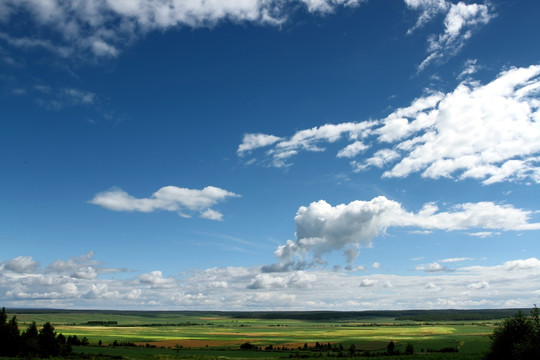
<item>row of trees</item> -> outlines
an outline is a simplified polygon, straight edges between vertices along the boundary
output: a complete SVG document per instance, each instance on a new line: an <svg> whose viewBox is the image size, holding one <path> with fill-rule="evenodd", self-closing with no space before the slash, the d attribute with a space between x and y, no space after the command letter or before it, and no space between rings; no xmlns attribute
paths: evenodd
<svg viewBox="0 0 540 360"><path fill-rule="evenodd" d="M57 334L50 322L45 323L42 329L38 331L35 321L29 327L21 333L19 330L16 315L8 321L5 307L0 312L0 356L13 357L19 356L26 357L38 357L65 356L71 354L71 345L62 334Z"/></svg>

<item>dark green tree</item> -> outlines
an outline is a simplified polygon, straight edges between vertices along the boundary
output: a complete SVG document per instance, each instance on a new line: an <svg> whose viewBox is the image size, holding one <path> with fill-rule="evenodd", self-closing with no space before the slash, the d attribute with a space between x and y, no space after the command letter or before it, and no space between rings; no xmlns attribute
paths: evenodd
<svg viewBox="0 0 540 360"><path fill-rule="evenodd" d="M18 323L15 315L7 324L5 324L5 328L3 332L3 336L5 340L4 347L2 351L3 354L9 356L16 356L20 349L20 333L18 327Z"/></svg>
<svg viewBox="0 0 540 360"><path fill-rule="evenodd" d="M7 316L6 311L4 306L0 312L0 356L5 355L7 354L5 354L7 347L8 342L7 341Z"/></svg>
<svg viewBox="0 0 540 360"><path fill-rule="evenodd" d="M493 360L506 359L521 360L540 359L540 326L539 311L536 304L529 317L523 315L521 311L517 313L514 317L506 319L498 326L494 330L491 336L492 343L489 351L484 358L487 360Z"/></svg>
<svg viewBox="0 0 540 360"><path fill-rule="evenodd" d="M411 343L407 343L405 350L405 354L407 355L411 355L414 354L414 348L412 344Z"/></svg>
<svg viewBox="0 0 540 360"><path fill-rule="evenodd" d="M391 340L387 346L387 351L389 355L393 355L394 353L395 345L393 341L392 342Z"/></svg>
<svg viewBox="0 0 540 360"><path fill-rule="evenodd" d="M26 357L35 357L39 352L38 330L35 322L31 323L27 329L23 332L21 336L22 348L22 354Z"/></svg>
<svg viewBox="0 0 540 360"><path fill-rule="evenodd" d="M39 332L38 336L39 350L41 356L46 357L53 356L58 356L60 353L60 345L57 340L56 335L54 331L54 327L48 321Z"/></svg>

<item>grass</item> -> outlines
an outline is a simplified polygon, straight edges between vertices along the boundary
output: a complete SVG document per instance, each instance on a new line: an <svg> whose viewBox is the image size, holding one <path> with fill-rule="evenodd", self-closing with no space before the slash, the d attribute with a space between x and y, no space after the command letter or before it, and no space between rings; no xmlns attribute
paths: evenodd
<svg viewBox="0 0 540 360"><path fill-rule="evenodd" d="M382 352L391 340L396 344L396 350L404 351L407 343L411 343L417 353L429 349L458 348L460 353L440 354L419 354L411 356L400 356L399 359L479 359L489 345L489 336L496 321L446 321L425 323L408 320L398 321L391 317L379 317L355 319L321 320L282 319L276 318L239 318L232 315L206 313L154 312L104 312L96 311L70 312L23 311L15 313L22 331L34 320L39 326L48 321L52 323L56 331L65 335L87 336L92 346L76 347L74 351L94 356L102 354L104 358L117 356L132 359L163 359L188 358L207 359L211 358L232 359L265 358L272 359L293 356L326 357L326 351L320 352L297 350L306 343L313 348L316 343L341 345L346 355L351 344L359 351ZM239 345L246 342L263 348L269 345L280 348L284 346L291 350L287 352L255 351L241 351ZM157 348L137 347L109 347L114 341L143 345L147 343ZM88 325L88 321L116 321L114 325L102 326ZM385 360L385 356L379 356L375 359ZM96 346L101 339L103 346Z"/></svg>

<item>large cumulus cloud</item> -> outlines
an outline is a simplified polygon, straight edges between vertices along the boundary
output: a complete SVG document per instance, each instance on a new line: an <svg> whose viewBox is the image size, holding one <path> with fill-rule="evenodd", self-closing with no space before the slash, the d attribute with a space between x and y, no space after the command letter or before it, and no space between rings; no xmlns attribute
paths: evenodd
<svg viewBox="0 0 540 360"><path fill-rule="evenodd" d="M264 268L268 271L288 270L299 267L295 262L298 258L304 264L306 256L312 256L315 262L321 262L322 255L336 251L343 251L347 261L352 262L358 253L358 249L371 246L373 239L390 227L408 227L420 229L452 231L474 229L490 229L507 231L540 230L540 223L530 222L531 211L516 208L510 205L490 202L465 203L452 206L446 211L441 211L435 203L427 203L417 212L406 211L398 202L380 196L368 201L354 201L350 203L333 206L323 200L299 208L295 217L296 233L296 241L290 240L276 249L275 254L280 259L280 264Z"/></svg>

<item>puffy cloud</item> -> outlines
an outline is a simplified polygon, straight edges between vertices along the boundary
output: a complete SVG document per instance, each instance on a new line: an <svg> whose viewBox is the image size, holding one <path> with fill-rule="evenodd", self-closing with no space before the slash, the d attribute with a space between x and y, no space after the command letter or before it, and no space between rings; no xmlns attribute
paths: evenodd
<svg viewBox="0 0 540 360"><path fill-rule="evenodd" d="M4 263L2 266L4 270L10 271L18 273L32 273L36 271L39 267L39 263L29 256L19 256L15 258Z"/></svg>
<svg viewBox="0 0 540 360"><path fill-rule="evenodd" d="M94 267L101 264L93 259L95 254L93 251L89 251L89 252L83 255L76 257L71 257L66 260L59 259L50 264L45 270L48 273L68 274L75 275L74 277L88 278L88 277L92 278L95 273Z"/></svg>
<svg viewBox="0 0 540 360"><path fill-rule="evenodd" d="M333 206L322 200L299 208L295 217L296 233L296 241L288 240L285 245L279 246L275 252L281 263L281 267L292 268L295 258L301 258L306 254L312 254L315 260L320 259L322 255L335 251L344 250L348 262L352 262L358 253L357 249L371 246L373 239L390 227L411 227L451 231L475 228L506 230L540 230L540 223L528 222L532 212L507 205L500 205L490 202L466 203L453 206L447 211L442 211L433 203L426 204L416 213L407 211L397 202L380 196L368 201L354 201L350 203ZM431 272L448 270L437 262L417 269Z"/></svg>
<svg viewBox="0 0 540 360"><path fill-rule="evenodd" d="M378 282L377 280L367 279L362 279L362 281L360 283L360 287L370 287L374 286Z"/></svg>
<svg viewBox="0 0 540 360"><path fill-rule="evenodd" d="M168 0L161 1L145 0L126 1L122 0L90 0L86 1L38 0L3 0L0 6L0 22L8 25L15 21L15 14L24 14L30 16L27 27L33 29L35 34L47 32L52 33L51 40L47 39L18 37L14 35L0 34L0 38L13 46L25 49L39 47L44 48L65 57L78 53L90 53L97 57L113 57L118 55L124 46L151 31L159 30L178 29L184 27L211 27L223 21L250 22L261 24L278 25L287 19L288 12L296 4L303 4L308 12L327 13L339 6L353 6L363 2L359 0L270 0L214 1L196 0L190 1Z"/></svg>
<svg viewBox="0 0 540 360"><path fill-rule="evenodd" d="M487 281L482 281L480 282L472 283L466 286L470 289L472 289L476 290L489 288L489 285Z"/></svg>
<svg viewBox="0 0 540 360"><path fill-rule="evenodd" d="M505 262L502 266L503 268L511 271L516 270L536 269L540 269L540 261L536 258L528 258L530 259L521 260L517 260Z"/></svg>
<svg viewBox="0 0 540 360"><path fill-rule="evenodd" d="M380 264L379 262L375 262L372 264L372 268L374 269L378 269L380 268Z"/></svg>
<svg viewBox="0 0 540 360"><path fill-rule="evenodd" d="M273 144L282 139L281 138L273 135L259 134L245 134L242 142L237 149L237 153L240 155L258 148L265 147Z"/></svg>
<svg viewBox="0 0 540 360"><path fill-rule="evenodd" d="M302 271L297 271L283 275L264 273L257 275L248 286L247 288L251 289L286 288L305 288L310 287L313 282L317 279L315 275Z"/></svg>
<svg viewBox="0 0 540 360"><path fill-rule="evenodd" d="M223 217L223 214L217 211L210 209L208 209L202 212L201 211L200 217L203 218L211 220L222 221Z"/></svg>
<svg viewBox="0 0 540 360"><path fill-rule="evenodd" d="M384 168L383 177L404 177L420 172L422 177L435 179L443 177L461 180L468 179L477 179L485 185L508 181L532 181L540 183L540 89L540 64L522 68L511 68L502 72L492 81L484 85L468 80L463 81L452 92L446 93L430 91L426 95L413 100L409 106L397 109L383 119L354 123L330 124L298 131L293 135L270 144L262 156L275 167L290 165L287 161L301 151L325 151L325 144L342 142L346 139L350 143L337 152L337 157L356 157L351 163L354 171L363 171L372 167Z"/></svg>
<svg viewBox="0 0 540 360"><path fill-rule="evenodd" d="M209 207L230 197L238 197L239 195L214 186L208 186L201 190L182 188L171 186L167 186L161 188L150 197L146 198L138 199L119 189L115 189L99 193L89 202L114 211L128 211L151 212L158 210L177 211L182 217L189 217L190 215L184 213L185 210L190 211L199 211L202 218L214 220L221 220L223 215Z"/></svg>
<svg viewBox="0 0 540 360"><path fill-rule="evenodd" d="M396 145L404 154L400 162L382 175L386 177L403 177L415 172L422 171L422 176L430 178L451 177L457 173L460 179L471 178L480 179L486 184L529 177L537 181L537 156L540 149L540 133L537 97L540 84L540 66L531 66L527 68L511 69L500 74L498 78L486 85L470 84L461 83L452 93L446 94L435 107L419 114L410 122L410 126L421 117L427 116L432 119L431 123L426 123L422 132Z"/></svg>
<svg viewBox="0 0 540 360"><path fill-rule="evenodd" d="M343 149L338 152L337 157L344 157L351 158L356 156L361 152L369 148L370 147L364 144L360 141L355 141L355 142L349 145Z"/></svg>
<svg viewBox="0 0 540 360"><path fill-rule="evenodd" d="M141 283L150 285L154 288L171 288L176 286L176 280L173 278L164 278L161 271L152 271L152 272L140 275L139 279Z"/></svg>
<svg viewBox="0 0 540 360"><path fill-rule="evenodd" d="M88 280L97 278L98 274L95 269L89 266L85 267L80 268L71 274L72 278L90 279Z"/></svg>
<svg viewBox="0 0 540 360"><path fill-rule="evenodd" d="M446 272L451 271L450 269L436 262L425 265L419 265L415 267L415 270L418 270L427 272L431 273L440 272Z"/></svg>

